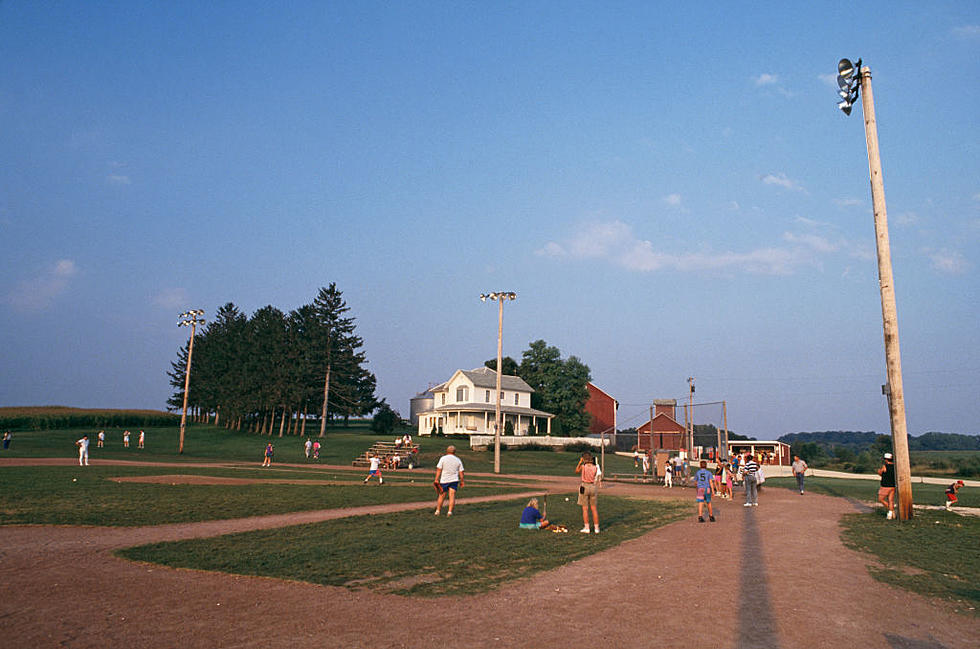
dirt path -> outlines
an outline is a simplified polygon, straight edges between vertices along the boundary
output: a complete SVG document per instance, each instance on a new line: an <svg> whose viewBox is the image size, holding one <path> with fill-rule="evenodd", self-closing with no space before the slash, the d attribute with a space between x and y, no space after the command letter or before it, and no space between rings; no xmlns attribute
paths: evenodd
<svg viewBox="0 0 980 649"><path fill-rule="evenodd" d="M200 523L134 528L2 527L0 533L0 645L15 647L411 647L508 647L577 646L614 648L685 647L696 641L714 648L809 647L907 649L957 649L977 646L979 619L953 613L948 606L873 581L865 570L868 559L841 546L837 519L854 507L844 500L771 488L764 491L759 508L743 508L740 501L718 503L716 524L699 524L692 517L593 556L479 596L424 600L262 578L232 576L135 564L111 556L112 549L136 544L309 522L349 515L430 507L428 503L410 503ZM665 498L665 489L610 483L604 493ZM573 481L548 477L540 487L565 491ZM691 491L676 489L669 496L690 498ZM456 515L466 516L465 500Z"/></svg>

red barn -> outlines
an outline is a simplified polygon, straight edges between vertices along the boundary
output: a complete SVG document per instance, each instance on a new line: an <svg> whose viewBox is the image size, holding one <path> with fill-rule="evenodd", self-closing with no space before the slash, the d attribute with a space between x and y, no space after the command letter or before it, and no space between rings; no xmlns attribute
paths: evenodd
<svg viewBox="0 0 980 649"><path fill-rule="evenodd" d="M676 399L667 399L665 400L654 400L655 411L653 419L645 423L638 428L638 445L640 449L646 450L650 449L655 450L661 449L666 450L684 450L684 440L685 426L676 421Z"/></svg>
<svg viewBox="0 0 980 649"><path fill-rule="evenodd" d="M586 384L589 394L589 398L584 407L591 416L590 434L598 434L616 432L616 414L619 404L614 398L590 382Z"/></svg>

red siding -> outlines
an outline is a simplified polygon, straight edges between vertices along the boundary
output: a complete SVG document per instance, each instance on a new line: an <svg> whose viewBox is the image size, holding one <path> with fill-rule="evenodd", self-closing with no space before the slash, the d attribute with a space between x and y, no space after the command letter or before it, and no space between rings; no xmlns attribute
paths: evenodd
<svg viewBox="0 0 980 649"><path fill-rule="evenodd" d="M590 433L595 434L606 432L613 432L615 426L616 400L592 384L587 382L587 387L590 396L585 405L585 409L591 416Z"/></svg>

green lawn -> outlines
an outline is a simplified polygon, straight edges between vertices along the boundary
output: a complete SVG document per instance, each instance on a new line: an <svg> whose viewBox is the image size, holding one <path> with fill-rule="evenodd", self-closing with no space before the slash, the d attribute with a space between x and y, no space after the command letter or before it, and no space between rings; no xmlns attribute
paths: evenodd
<svg viewBox="0 0 980 649"><path fill-rule="evenodd" d="M864 502L876 502L879 484L877 480L807 477L805 483L806 491L814 493L821 493L838 497L852 498ZM913 503L919 505L933 505L942 506L945 502L945 484L930 484L913 482L912 489ZM959 490L959 505L967 507L980 507L980 488L964 487ZM795 478L767 478L765 483L766 487L778 487L796 490Z"/></svg>
<svg viewBox="0 0 980 649"><path fill-rule="evenodd" d="M90 460L96 464L99 459L130 460L161 462L262 462L265 445L270 441L275 445L275 462L316 464L305 458L303 444L305 439L297 436L271 437L232 431L210 425L196 425L187 427L183 455L177 455L178 431L177 427L145 428L147 444L144 450L136 449L137 429L132 429L131 448L122 448L122 429L107 429L106 447L96 447L96 431L88 429L59 430L15 433L10 449L0 452L0 457L77 457L75 441L88 432L91 441ZM504 450L501 454L501 472L528 475L572 475L579 456L576 452ZM312 437L320 440L322 445L320 463L348 465L377 441L390 441L394 436L380 436L363 433L363 426L331 429L324 438ZM431 471L449 443L455 445L468 472L493 472L493 451L470 451L467 440L416 437L415 441L421 445L421 467ZM634 473L632 459L606 454L606 473Z"/></svg>
<svg viewBox="0 0 980 649"><path fill-rule="evenodd" d="M842 538L849 547L875 556L881 565L871 565L868 570L878 580L931 597L941 598L954 602L959 610L976 615L980 605L980 554L977 549L980 536L980 518L939 511L916 513L914 519L897 524L887 520L881 514L852 514L842 517Z"/></svg>
<svg viewBox="0 0 980 649"><path fill-rule="evenodd" d="M321 523L222 536L215 538L155 544L122 550L118 553L126 558L171 566L305 581L318 584L373 589L407 595L431 596L475 594L509 581L532 576L618 544L690 514L689 504L634 500L604 496L599 503L603 529L601 535L580 535L581 511L571 493L569 502L552 496L548 509L549 519L569 526L569 534L522 530L516 528L525 500L459 505L455 517L434 517L429 509L378 516L351 517Z"/></svg>
<svg viewBox="0 0 980 649"><path fill-rule="evenodd" d="M121 526L189 522L386 503L434 500L430 475L406 472L389 475L384 486L361 484L363 472L315 470L223 469L194 467L189 465L176 470L172 467L91 466L85 467L7 467L0 469L0 524L45 524ZM346 481L348 485L284 484L212 485L121 483L110 479L118 476L169 475L177 473L241 478ZM521 487L487 486L473 480L462 493L465 497L522 491Z"/></svg>

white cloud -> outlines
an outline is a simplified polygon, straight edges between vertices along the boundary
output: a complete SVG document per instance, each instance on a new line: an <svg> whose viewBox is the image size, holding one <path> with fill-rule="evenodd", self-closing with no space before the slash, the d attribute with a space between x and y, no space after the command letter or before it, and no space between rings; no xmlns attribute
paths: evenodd
<svg viewBox="0 0 980 649"><path fill-rule="evenodd" d="M818 79L825 84L836 89L839 87L837 80L837 75L832 73L827 73L818 75Z"/></svg>
<svg viewBox="0 0 980 649"><path fill-rule="evenodd" d="M950 274L962 274L966 272L970 265L960 252L943 249L936 251L926 251L927 256L931 259L933 269Z"/></svg>
<svg viewBox="0 0 980 649"><path fill-rule="evenodd" d="M754 77L754 82L756 86L773 85L778 83L779 79L777 75L767 73L763 73Z"/></svg>
<svg viewBox="0 0 980 649"><path fill-rule="evenodd" d="M975 38L980 37L980 25L973 24L969 25L965 25L956 27L952 29L952 33L956 36L962 38Z"/></svg>
<svg viewBox="0 0 980 649"><path fill-rule="evenodd" d="M825 237L814 234L797 234L789 232L785 232L782 237L786 242L800 244L810 248L818 252L826 253L835 252L841 248L841 244L831 242Z"/></svg>
<svg viewBox="0 0 980 649"><path fill-rule="evenodd" d="M832 200L838 207L844 207L859 206L864 205L865 201L860 199L852 198L840 198Z"/></svg>
<svg viewBox="0 0 980 649"><path fill-rule="evenodd" d="M978 194L974 194L972 198L973 198L974 201L980 202L980 193L976 193Z"/></svg>
<svg viewBox="0 0 980 649"><path fill-rule="evenodd" d="M54 300L68 288L71 278L78 273L75 261L68 259L57 260L54 265L41 272L35 277L23 280L15 286L11 292L6 296L5 301L16 310L23 312L34 312L41 311L51 306Z"/></svg>
<svg viewBox="0 0 980 649"><path fill-rule="evenodd" d="M663 201L672 206L677 206L681 204L682 198L680 194L675 193L664 197Z"/></svg>
<svg viewBox="0 0 980 649"><path fill-rule="evenodd" d="M174 309L180 309L186 307L189 301L186 289L177 287L179 288L166 288L162 290L152 299L152 303L157 306Z"/></svg>
<svg viewBox="0 0 980 649"><path fill-rule="evenodd" d="M113 185L127 185L131 184L131 180L128 176L119 174L110 174L106 176L106 183Z"/></svg>
<svg viewBox="0 0 980 649"><path fill-rule="evenodd" d="M811 239L804 236L791 247L764 247L745 252L723 251L674 252L657 249L654 242L637 237L629 225L618 220L603 222L591 222L580 226L567 241L549 242L536 253L541 256L570 259L595 259L604 260L632 271L649 272L668 270L691 272L710 270L727 270L761 274L783 275L792 273L797 266L815 263L812 251L823 252L822 248L833 247L828 243L822 243L816 238Z"/></svg>
<svg viewBox="0 0 980 649"><path fill-rule="evenodd" d="M767 185L773 185L796 191L804 191L802 187L798 182L788 178L784 173L774 174L769 173L761 177L762 182Z"/></svg>

